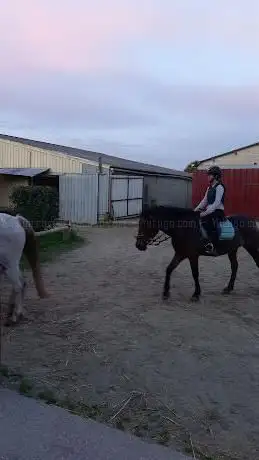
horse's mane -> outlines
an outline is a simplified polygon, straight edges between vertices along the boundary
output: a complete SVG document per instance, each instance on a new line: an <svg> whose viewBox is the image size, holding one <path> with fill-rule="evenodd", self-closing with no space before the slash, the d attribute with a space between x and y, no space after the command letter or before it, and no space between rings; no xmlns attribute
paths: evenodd
<svg viewBox="0 0 259 460"><path fill-rule="evenodd" d="M147 207L142 211L141 216L142 218L147 219L154 218L158 218L162 220L164 219L166 220L170 218L171 219L180 219L184 217L190 219L197 218L197 215L192 208L187 208L164 205L165 206L153 206Z"/></svg>

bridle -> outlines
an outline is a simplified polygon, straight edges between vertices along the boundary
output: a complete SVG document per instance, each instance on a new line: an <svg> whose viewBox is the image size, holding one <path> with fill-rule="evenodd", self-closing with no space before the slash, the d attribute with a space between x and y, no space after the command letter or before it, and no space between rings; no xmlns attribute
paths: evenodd
<svg viewBox="0 0 259 460"><path fill-rule="evenodd" d="M172 236L169 236L162 233L162 235L161 236L159 229L157 233L153 238L149 238L146 243L147 246L157 246L166 241L172 238ZM137 236L136 239L138 238L143 239L145 238L145 235L143 234L141 234Z"/></svg>
<svg viewBox="0 0 259 460"><path fill-rule="evenodd" d="M171 238L171 236L165 235L164 236L158 233L156 236L148 240L147 245L150 246L157 246ZM142 235L139 235L140 239ZM138 236L134 237L137 238L137 237Z"/></svg>

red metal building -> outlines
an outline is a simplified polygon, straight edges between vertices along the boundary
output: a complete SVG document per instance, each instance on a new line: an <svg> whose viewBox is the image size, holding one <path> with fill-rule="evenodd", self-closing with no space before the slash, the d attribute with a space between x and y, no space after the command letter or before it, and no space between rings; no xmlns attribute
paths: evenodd
<svg viewBox="0 0 259 460"><path fill-rule="evenodd" d="M222 169L223 175L223 181L226 188L225 210L226 214L244 214L259 219L259 168L239 168L235 169ZM207 176L207 172L204 170L198 170L193 174L192 187L192 202L194 208L203 197L208 185Z"/></svg>

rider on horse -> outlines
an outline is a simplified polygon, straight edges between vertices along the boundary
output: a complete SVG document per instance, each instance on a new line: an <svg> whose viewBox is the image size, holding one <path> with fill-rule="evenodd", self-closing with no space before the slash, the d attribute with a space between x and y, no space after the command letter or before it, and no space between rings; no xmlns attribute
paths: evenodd
<svg viewBox="0 0 259 460"><path fill-rule="evenodd" d="M208 176L209 186L207 189L204 197L197 207L196 206L195 211L201 211L200 216L202 219L202 224L207 232L208 236L211 241L206 246L206 252L209 254L213 254L218 241L218 223L225 220L224 208L225 188L221 181L222 174L221 169L217 166L213 166L208 169Z"/></svg>

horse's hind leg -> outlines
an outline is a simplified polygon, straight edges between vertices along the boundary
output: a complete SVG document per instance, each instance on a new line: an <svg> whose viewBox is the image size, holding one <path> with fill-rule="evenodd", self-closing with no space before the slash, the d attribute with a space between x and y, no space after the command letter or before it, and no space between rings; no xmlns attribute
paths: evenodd
<svg viewBox="0 0 259 460"><path fill-rule="evenodd" d="M12 287L12 289L8 304L8 318L12 318L13 313L16 305L16 293L14 289ZM22 296L21 300L23 303L25 291L26 287L27 286L25 281L21 279L22 285L22 287L23 285L21 294ZM23 312L21 311L20 315L21 317L23 316Z"/></svg>
<svg viewBox="0 0 259 460"><path fill-rule="evenodd" d="M166 270L166 275L164 284L163 295L163 299L168 299L170 296L170 280L173 270L175 270L182 260L184 260L185 257L175 254L175 255L172 260L168 266Z"/></svg>
<svg viewBox="0 0 259 460"><path fill-rule="evenodd" d="M229 259L231 266L231 276L228 284L223 290L223 294L227 294L233 291L237 273L238 269L237 252L237 248L229 253L228 254Z"/></svg>
<svg viewBox="0 0 259 460"><path fill-rule="evenodd" d="M9 317L8 324L12 323L16 323L22 316L23 311L22 309L22 305L24 290L25 286L18 266L12 266L6 270L6 275L11 283L12 285L12 290L11 297L9 303L10 307L9 312Z"/></svg>
<svg viewBox="0 0 259 460"><path fill-rule="evenodd" d="M198 256L194 256L189 258L191 269L193 277L195 284L195 290L193 294L191 299L192 301L196 301L199 300L201 292L201 290L199 282L199 267L198 262L199 258Z"/></svg>
<svg viewBox="0 0 259 460"><path fill-rule="evenodd" d="M244 248L249 254L253 259L259 269L259 252L257 248L256 247L252 247L248 245L243 245Z"/></svg>

